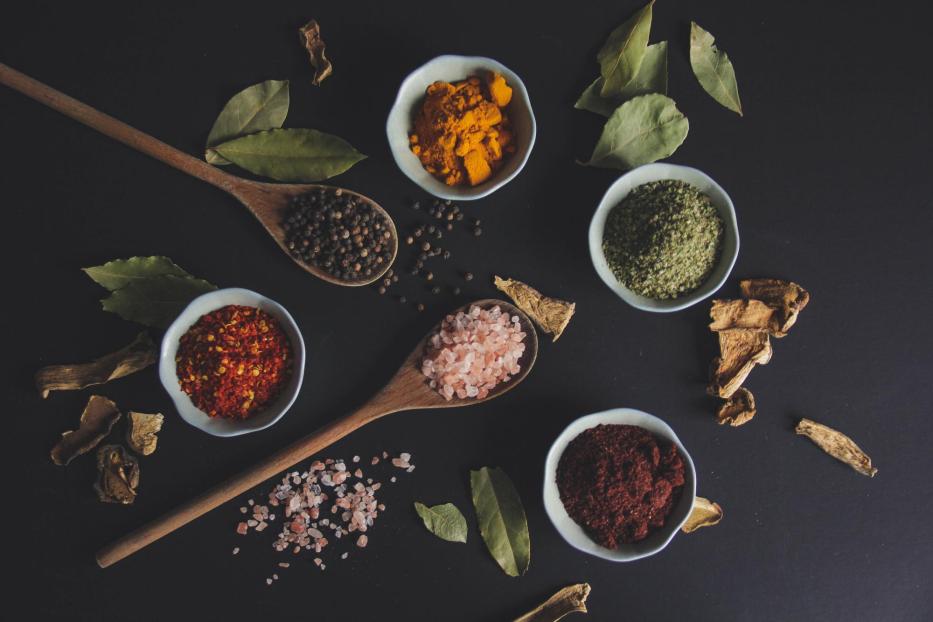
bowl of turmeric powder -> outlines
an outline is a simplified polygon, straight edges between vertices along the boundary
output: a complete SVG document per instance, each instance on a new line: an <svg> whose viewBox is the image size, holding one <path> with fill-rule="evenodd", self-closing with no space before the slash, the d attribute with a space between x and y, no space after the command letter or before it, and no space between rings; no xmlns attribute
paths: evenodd
<svg viewBox="0 0 933 622"><path fill-rule="evenodd" d="M487 196L510 181L521 171L528 159L535 141L536 125L528 93L520 78L501 63L487 57L444 55L433 59L412 72L402 83L387 120L387 136L392 154L401 171L423 189L436 197L453 200L472 200Z"/></svg>

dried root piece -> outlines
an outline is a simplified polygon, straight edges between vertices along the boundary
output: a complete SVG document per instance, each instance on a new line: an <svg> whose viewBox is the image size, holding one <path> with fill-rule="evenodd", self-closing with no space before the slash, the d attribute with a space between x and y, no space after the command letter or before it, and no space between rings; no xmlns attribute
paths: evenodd
<svg viewBox="0 0 933 622"><path fill-rule="evenodd" d="M746 388L740 387L728 400L721 405L717 413L717 420L720 425L727 424L734 427L740 426L749 421L755 416L756 412L755 400L753 394Z"/></svg>
<svg viewBox="0 0 933 622"><path fill-rule="evenodd" d="M709 326L710 330L716 332L731 329L748 329L772 332L772 334L779 328L778 321L778 310L759 300L714 300L710 312L711 322Z"/></svg>
<svg viewBox="0 0 933 622"><path fill-rule="evenodd" d="M517 618L514 622L554 622L573 612L587 613L586 600L591 590L590 586L587 582L568 586L560 590L543 603L531 611Z"/></svg>
<svg viewBox="0 0 933 622"><path fill-rule="evenodd" d="M748 279L740 282L741 295L748 299L757 299L778 310L776 326L772 333L776 337L784 337L796 321L799 312L803 310L809 302L810 296L808 292L796 283L775 279Z"/></svg>
<svg viewBox="0 0 933 622"><path fill-rule="evenodd" d="M690 514L682 527L683 533L690 533L702 527L714 526L720 522L723 516L723 511L719 504L702 497L697 496Z"/></svg>
<svg viewBox="0 0 933 622"><path fill-rule="evenodd" d="M511 279L505 279L495 276L494 283L496 287L510 297L521 310L528 314L535 323L545 332L554 335L553 341L557 341L568 324L575 311L575 303L544 296L538 291L525 283Z"/></svg>
<svg viewBox="0 0 933 622"><path fill-rule="evenodd" d="M721 356L714 359L711 382L708 390L710 394L725 398L731 397L740 387L756 364L765 365L771 360L772 352L768 332L745 329L726 329L718 332Z"/></svg>
<svg viewBox="0 0 933 622"><path fill-rule="evenodd" d="M100 448L97 454L98 479L94 487L101 501L110 503L131 504L136 498L140 474L138 461L120 445L107 445Z"/></svg>
<svg viewBox="0 0 933 622"><path fill-rule="evenodd" d="M863 475L874 477L878 469L872 466L871 459L846 435L829 427L804 418L797 425L795 429L796 433L807 437L827 453L838 460L848 465Z"/></svg>
<svg viewBox="0 0 933 622"><path fill-rule="evenodd" d="M157 449L158 433L162 427L165 418L160 414L148 414L131 411L128 414L128 422L126 438L131 449L144 456L151 455Z"/></svg>
<svg viewBox="0 0 933 622"><path fill-rule="evenodd" d="M299 39L308 52L310 57L310 61L315 70L314 78L311 83L317 86L333 72L332 64L325 54L325 50L326 46L321 36L319 24L313 19L299 29Z"/></svg>
<svg viewBox="0 0 933 622"><path fill-rule="evenodd" d="M47 366L39 370L35 377L36 385L42 397L46 399L52 390L79 390L89 386L103 384L109 381L126 376L141 370L153 364L157 357L157 348L147 332L141 332L131 344L119 350L88 363L80 364Z"/></svg>
<svg viewBox="0 0 933 622"><path fill-rule="evenodd" d="M66 431L50 453L52 461L57 465L66 465L76 457L92 450L110 431L115 423L120 419L121 415L115 403L104 397L92 394L80 418L79 429L72 431Z"/></svg>

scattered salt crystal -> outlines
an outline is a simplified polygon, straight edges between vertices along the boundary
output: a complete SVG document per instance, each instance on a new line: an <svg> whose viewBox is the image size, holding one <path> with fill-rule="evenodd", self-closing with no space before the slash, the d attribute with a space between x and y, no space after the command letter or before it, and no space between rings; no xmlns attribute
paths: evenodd
<svg viewBox="0 0 933 622"><path fill-rule="evenodd" d="M357 540L356 545L361 548L363 548L367 546L368 542L368 537L364 534L365 535L360 535L358 539Z"/></svg>
<svg viewBox="0 0 933 622"><path fill-rule="evenodd" d="M247 504L252 507L254 504L255 503L253 499L248 499Z"/></svg>
<svg viewBox="0 0 933 622"><path fill-rule="evenodd" d="M360 461L360 456L356 455L354 455L352 459L352 462L356 463Z"/></svg>
<svg viewBox="0 0 933 622"><path fill-rule="evenodd" d="M406 470L406 472L410 473L414 471L415 469L415 465L410 465Z"/></svg>
<svg viewBox="0 0 933 622"><path fill-rule="evenodd" d="M245 535L248 531L248 527L247 523L243 522L240 522L237 526L237 530L236 528L237 533L241 535Z"/></svg>
<svg viewBox="0 0 933 622"><path fill-rule="evenodd" d="M361 469L357 468L354 473L354 476L361 479L363 478L363 473Z"/></svg>
<svg viewBox="0 0 933 622"><path fill-rule="evenodd" d="M411 453L401 453L399 456L402 460L406 462L410 461L411 457Z"/></svg>
<svg viewBox="0 0 933 622"><path fill-rule="evenodd" d="M273 579L271 578L267 578L266 580L266 584L269 585L271 585L273 583Z"/></svg>
<svg viewBox="0 0 933 622"><path fill-rule="evenodd" d="M395 476L393 476L390 478L390 482L395 483L397 480Z"/></svg>
<svg viewBox="0 0 933 622"><path fill-rule="evenodd" d="M345 552L341 555L341 559L347 559L349 553Z"/></svg>
<svg viewBox="0 0 933 622"><path fill-rule="evenodd" d="M248 511L246 507L240 507L240 512L245 514Z"/></svg>
<svg viewBox="0 0 933 622"><path fill-rule="evenodd" d="M374 456L371 461L371 465L375 465L379 463L379 458L376 456Z"/></svg>
<svg viewBox="0 0 933 622"><path fill-rule="evenodd" d="M258 525L258 521L253 519L251 519L246 522L247 526L251 527L255 527Z"/></svg>
<svg viewBox="0 0 933 622"><path fill-rule="evenodd" d="M279 578L277 574L273 574L272 577L274 580L278 580Z"/></svg>
<svg viewBox="0 0 933 622"><path fill-rule="evenodd" d="M278 565L279 567L283 568L287 568L291 565L287 562L279 562Z"/></svg>
<svg viewBox="0 0 933 622"><path fill-rule="evenodd" d="M322 563L322 559L320 558L314 558L313 562L314 562L315 565L320 566Z"/></svg>
<svg viewBox="0 0 933 622"><path fill-rule="evenodd" d="M240 549L239 547L234 547L232 551L232 555L236 555L239 553Z"/></svg>

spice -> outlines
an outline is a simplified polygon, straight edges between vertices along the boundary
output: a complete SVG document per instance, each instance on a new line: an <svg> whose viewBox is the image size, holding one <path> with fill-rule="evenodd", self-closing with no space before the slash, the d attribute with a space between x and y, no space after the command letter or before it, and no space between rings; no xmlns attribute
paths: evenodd
<svg viewBox="0 0 933 622"><path fill-rule="evenodd" d="M740 387L729 399L721 404L717 412L717 421L720 425L727 424L734 427L740 426L749 421L754 417L757 411L753 394L746 388Z"/></svg>
<svg viewBox="0 0 933 622"><path fill-rule="evenodd" d="M720 522L723 516L723 512L720 505L705 498L697 496L690 514L682 527L683 533L690 533L702 527L714 526Z"/></svg>
<svg viewBox="0 0 933 622"><path fill-rule="evenodd" d="M684 463L675 445L660 442L648 431L636 425L600 425L586 430L570 441L560 458L557 469L557 484L561 500L569 515L599 544L610 549L642 540L663 525L681 495L684 482Z"/></svg>
<svg viewBox="0 0 933 622"><path fill-rule="evenodd" d="M512 481L501 468L483 467L470 473L471 495L480 530L480 534L490 553L505 573L510 576L518 576L525 573L530 563L530 535L526 516L520 496Z"/></svg>
<svg viewBox="0 0 933 622"><path fill-rule="evenodd" d="M409 137L411 149L428 172L450 186L469 184L475 186L487 180L502 164L506 155L515 151L514 139L509 119L504 110L511 100L512 90L500 74L488 73L482 78L475 75L457 83L435 82L427 88L427 95L415 119L414 130ZM441 218L441 214L435 211L436 218Z"/></svg>
<svg viewBox="0 0 933 622"><path fill-rule="evenodd" d="M564 587L535 609L515 619L514 622L556 622L571 613L587 613L586 601L591 591L590 584L582 583Z"/></svg>
<svg viewBox="0 0 933 622"><path fill-rule="evenodd" d="M795 429L796 433L807 437L825 451L829 455L846 464L858 472L869 477L874 477L879 470L872 466L871 458L850 438L844 434L834 429L803 417L798 423Z"/></svg>
<svg viewBox="0 0 933 622"><path fill-rule="evenodd" d="M415 502L414 506L417 513L422 520L427 530L441 539L446 541L463 543L467 541L468 528L466 520L458 508L453 503L445 503L429 507L419 502Z"/></svg>
<svg viewBox="0 0 933 622"><path fill-rule="evenodd" d="M496 305L489 309L483 309L473 304L468 311L446 316L439 328L428 340L420 371L429 379L429 386L449 401L456 395L460 399L471 398L484 399L500 382L507 382L521 370L520 360L525 350L524 340L527 336L523 329L518 316L511 316Z"/></svg>
<svg viewBox="0 0 933 622"><path fill-rule="evenodd" d="M321 36L319 24L313 19L299 29L299 40L308 52L311 64L316 70L311 84L317 86L333 72L333 67L325 52L326 45Z"/></svg>
<svg viewBox="0 0 933 622"><path fill-rule="evenodd" d="M135 502L140 475L138 461L120 445L108 445L100 448L97 455L98 479L94 486L99 498L102 502L115 503L127 505Z"/></svg>
<svg viewBox="0 0 933 622"><path fill-rule="evenodd" d="M526 313L543 331L554 335L553 342L558 339L568 324L575 311L575 303L547 297L528 285L519 281L511 279L505 279L495 276L494 281L495 286L510 297L520 309Z"/></svg>
<svg viewBox="0 0 933 622"><path fill-rule="evenodd" d="M57 465L64 466L71 462L74 458L90 451L100 443L109 433L121 416L119 410L114 402L104 397L97 395L91 395L82 413L78 430L63 432L62 437L51 451L51 459Z"/></svg>
<svg viewBox="0 0 933 622"><path fill-rule="evenodd" d="M765 365L770 361L773 352L767 332L744 329L727 329L718 332L720 355L712 361L712 377L707 393L724 398L730 398L741 386L755 365Z"/></svg>
<svg viewBox="0 0 933 622"><path fill-rule="evenodd" d="M607 216L602 248L610 268L622 284L637 294L654 299L672 299L694 291L708 278L720 256L724 228L720 216L708 197L689 184L678 180L663 180L644 184L633 189Z"/></svg>
<svg viewBox="0 0 933 622"><path fill-rule="evenodd" d="M157 449L158 433L161 429L164 421L164 416L160 414L148 414L130 411L128 415L128 422L126 436L127 442L132 449L143 456L151 455Z"/></svg>
<svg viewBox="0 0 933 622"><path fill-rule="evenodd" d="M340 190L322 189L296 196L292 201L291 209L283 224L286 235L286 247L299 260L322 269L336 278L348 281L364 280L380 272L392 262L397 244L392 227L383 214L362 198Z"/></svg>
<svg viewBox="0 0 933 622"><path fill-rule="evenodd" d="M277 397L291 376L292 356L291 345L278 320L264 311L247 306L229 305L202 316L180 339L176 359L176 371L181 388L192 400L195 406L210 416L245 420Z"/></svg>

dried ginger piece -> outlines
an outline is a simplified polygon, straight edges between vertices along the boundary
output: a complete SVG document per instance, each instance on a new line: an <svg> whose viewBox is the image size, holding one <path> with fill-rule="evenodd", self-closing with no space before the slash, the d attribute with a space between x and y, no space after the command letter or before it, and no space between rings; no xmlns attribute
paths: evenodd
<svg viewBox="0 0 933 622"><path fill-rule="evenodd" d="M157 449L158 433L162 427L165 417L161 414L149 414L132 411L128 412L128 421L126 439L131 449L144 456L151 455Z"/></svg>
<svg viewBox="0 0 933 622"><path fill-rule="evenodd" d="M315 73L312 82L315 86L319 86L323 80L332 74L333 70L332 64L325 54L326 45L321 36L320 31L320 25L313 19L299 29L300 41L309 53L310 61L312 65L315 69Z"/></svg>
<svg viewBox="0 0 933 622"><path fill-rule="evenodd" d="M126 504L132 504L136 497L140 474L138 461L120 445L107 445L99 449L97 456L98 479L94 486L99 498L103 502Z"/></svg>
<svg viewBox="0 0 933 622"><path fill-rule="evenodd" d="M720 505L705 498L697 496L690 514L681 529L685 533L690 533L702 527L714 526L720 522L723 516L723 511Z"/></svg>
<svg viewBox="0 0 933 622"><path fill-rule="evenodd" d="M870 457L862 451L854 441L844 434L834 429L805 418L802 418L795 428L796 433L807 437L827 453L838 460L848 465L863 475L874 477L878 469L872 466Z"/></svg>
<svg viewBox="0 0 933 622"><path fill-rule="evenodd" d="M514 622L554 622L573 612L587 613L586 600L591 590L591 586L587 582L564 587L535 609L517 618Z"/></svg>
<svg viewBox="0 0 933 622"><path fill-rule="evenodd" d="M717 420L720 425L728 423L731 427L737 427L751 420L755 415L757 411L753 394L746 388L740 387L728 400L721 405L717 413Z"/></svg>
<svg viewBox="0 0 933 622"><path fill-rule="evenodd" d="M738 328L772 332L778 330L778 310L759 300L743 300L713 300L710 315L712 321L709 326L710 330L716 332L723 330Z"/></svg>
<svg viewBox="0 0 933 622"><path fill-rule="evenodd" d="M505 279L495 276L494 281L495 286L511 298L519 308L523 311L545 332L554 335L553 340L555 343L568 324L575 311L575 303L544 296L538 291L525 283L511 279Z"/></svg>
<svg viewBox="0 0 933 622"><path fill-rule="evenodd" d="M775 279L749 279L740 281L740 290L744 298L759 300L778 310L775 328L772 332L774 336L780 338L786 336L789 330L796 322L799 312L803 310L809 302L810 294L796 283Z"/></svg>
<svg viewBox="0 0 933 622"><path fill-rule="evenodd" d="M724 398L729 398L738 390L756 364L765 365L771 360L772 352L768 332L745 329L728 329L717 332L721 355L713 360L713 371L710 385L708 389L709 393Z"/></svg>
<svg viewBox="0 0 933 622"><path fill-rule="evenodd" d="M52 461L57 465L63 466L69 463L76 457L90 451L100 443L109 433L115 423L120 419L121 415L115 403L107 398L97 395L92 395L82 413L78 430L66 431L50 453Z"/></svg>
<svg viewBox="0 0 933 622"><path fill-rule="evenodd" d="M142 332L126 347L88 363L78 364L46 366L36 373L36 385L42 397L46 399L52 390L79 390L93 385L97 385L132 374L153 364L157 357L157 348L147 332Z"/></svg>

